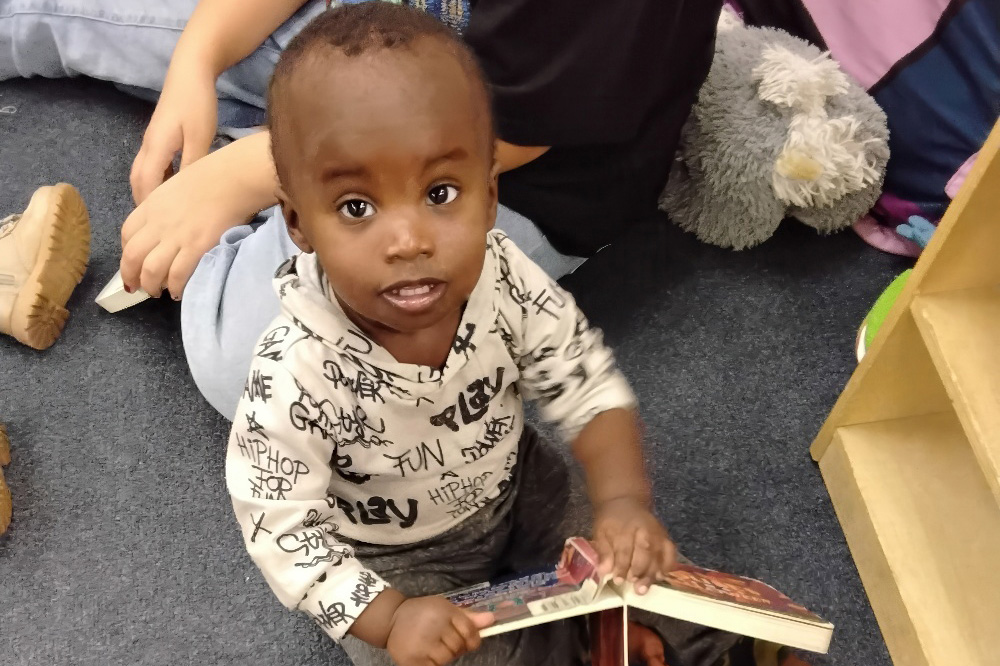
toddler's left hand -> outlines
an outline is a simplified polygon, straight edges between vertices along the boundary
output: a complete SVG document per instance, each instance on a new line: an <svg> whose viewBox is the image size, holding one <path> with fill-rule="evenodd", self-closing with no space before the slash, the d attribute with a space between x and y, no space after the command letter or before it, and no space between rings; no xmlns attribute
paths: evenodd
<svg viewBox="0 0 1000 666"><path fill-rule="evenodd" d="M616 583L620 584L626 580L633 583L637 593L644 594L652 582L664 576L676 566L676 549L666 530L639 499L631 497L621 497L604 502L595 508L593 543L600 557L599 568L601 575L612 574Z"/></svg>

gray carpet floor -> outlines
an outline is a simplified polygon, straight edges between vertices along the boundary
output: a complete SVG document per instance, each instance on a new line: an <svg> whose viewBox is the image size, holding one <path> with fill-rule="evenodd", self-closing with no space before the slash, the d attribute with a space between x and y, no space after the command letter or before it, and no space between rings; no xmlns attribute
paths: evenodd
<svg viewBox="0 0 1000 666"><path fill-rule="evenodd" d="M287 612L274 599L243 548L223 482L223 457L228 425L199 396L186 370L175 303L152 301L114 316L99 309L92 301L118 266L120 225L131 209L127 174L151 108L101 83L82 81L31 81L0 84L0 107L15 106L17 113L0 115L0 215L22 210L36 186L65 180L78 186L88 202L93 225L92 265L70 304L72 314L61 340L44 354L0 338L0 418L10 429L14 460L5 472L16 502L13 525L0 542L0 665L93 665L268 664L272 666L346 664L343 654L306 619ZM764 579L836 623L830 655L811 658L815 664L881 666L891 663L817 468L808 455L809 444L854 367L852 348L856 326L877 294L907 263L871 249L850 232L823 238L792 222L755 250L737 253L702 244L654 214L649 222L565 280L593 321L604 328L641 400L659 513L686 554L699 563Z"/></svg>

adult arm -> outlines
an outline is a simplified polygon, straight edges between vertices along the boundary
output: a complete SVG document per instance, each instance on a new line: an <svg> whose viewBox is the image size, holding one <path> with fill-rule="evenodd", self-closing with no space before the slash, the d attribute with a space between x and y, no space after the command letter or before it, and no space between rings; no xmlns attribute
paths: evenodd
<svg viewBox="0 0 1000 666"><path fill-rule="evenodd" d="M181 168L188 166L206 155L216 130L217 112L216 80L220 74L253 52L265 39L303 4L305 0L200 0L179 39L168 69L160 98L144 136L142 145L133 163L130 179L136 204L141 203L168 176L175 153L181 150Z"/></svg>
<svg viewBox="0 0 1000 666"><path fill-rule="evenodd" d="M522 146L509 143L502 140L497 140L497 159L500 165L500 172L504 172L512 170L524 165L540 157L549 150L549 146Z"/></svg>

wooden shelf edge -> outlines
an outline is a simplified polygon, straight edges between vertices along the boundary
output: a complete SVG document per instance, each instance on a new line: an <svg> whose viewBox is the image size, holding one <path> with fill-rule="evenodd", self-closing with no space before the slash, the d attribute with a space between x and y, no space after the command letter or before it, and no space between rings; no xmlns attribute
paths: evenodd
<svg viewBox="0 0 1000 666"><path fill-rule="evenodd" d="M1000 227L995 216L1000 208L1000 122L998 119L984 143L961 188L948 207L914 269L911 280L921 293L939 292L986 286L1000 281L1000 264L996 260L996 249L1000 241Z"/></svg>
<svg viewBox="0 0 1000 666"><path fill-rule="evenodd" d="M897 314L891 330L881 330L872 347L855 370L811 446L810 452L814 460L819 461L832 442L834 434L839 427L943 412L951 409L951 402L938 374L937 369L927 350L910 309L907 307Z"/></svg>
<svg viewBox="0 0 1000 666"><path fill-rule="evenodd" d="M996 553L1000 552L1000 510L981 473L954 413L946 413L839 428L819 465L892 658L898 666L990 666L995 664L996 651L991 636L1000 619L1000 571L995 565Z"/></svg>
<svg viewBox="0 0 1000 666"><path fill-rule="evenodd" d="M1000 503L1000 336L1000 288L982 288L916 296L911 307L918 328L994 497Z"/></svg>
<svg viewBox="0 0 1000 666"><path fill-rule="evenodd" d="M881 548L876 529L867 510L850 463L839 437L836 433L832 442L818 463L856 566L892 660L897 666L930 666L921 649L915 629L894 579L890 565Z"/></svg>
<svg viewBox="0 0 1000 666"><path fill-rule="evenodd" d="M896 345L892 340L898 329L907 327L912 320L910 307L916 294L988 285L1000 278L1000 262L996 262L995 249L1000 241L1000 225L996 224L996 213L1000 205L1000 120L993 127L961 189L946 211L928 245L921 254L908 280L882 325L882 330L851 378L810 447L813 460L820 460L831 443L835 429L846 424L872 421L881 418L898 418L906 414L886 414L872 418L856 418L857 406L874 393L870 385L874 383L865 378L869 374L883 377L892 372L884 357L891 356ZM911 414L930 413L919 398L912 406ZM884 368L871 374L875 362ZM902 352L895 350L898 358Z"/></svg>

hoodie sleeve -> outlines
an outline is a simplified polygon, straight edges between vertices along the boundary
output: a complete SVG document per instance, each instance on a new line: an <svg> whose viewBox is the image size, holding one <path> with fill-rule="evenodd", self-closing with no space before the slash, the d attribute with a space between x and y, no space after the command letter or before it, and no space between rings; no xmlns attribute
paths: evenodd
<svg viewBox="0 0 1000 666"><path fill-rule="evenodd" d="M239 403L230 436L226 462L227 485L248 551L282 605L310 614L332 639L340 640L369 602L388 585L354 557L353 548L339 540L332 497L328 495L334 446L323 409L280 362L255 357L244 393Z"/></svg>
<svg viewBox="0 0 1000 666"><path fill-rule="evenodd" d="M612 351L604 343L600 329L592 328L570 294L557 285L546 273L526 256L505 236L498 234L494 239L499 245L498 259L500 263L500 293L505 302L501 309L511 325L514 342L512 350L521 374L519 382L524 397L538 405L545 420L556 423L565 439L570 442L587 423L599 414L610 409L635 407L636 401L628 382L616 366Z"/></svg>

